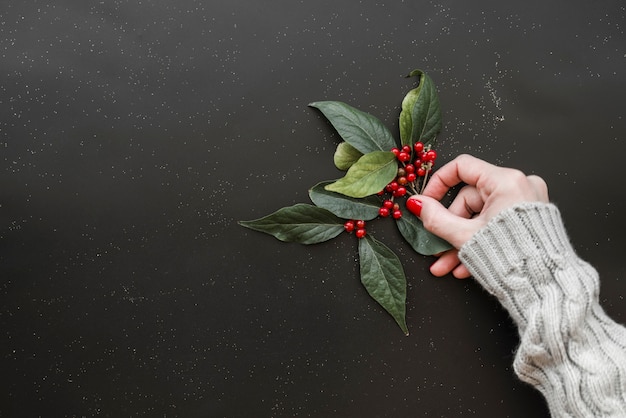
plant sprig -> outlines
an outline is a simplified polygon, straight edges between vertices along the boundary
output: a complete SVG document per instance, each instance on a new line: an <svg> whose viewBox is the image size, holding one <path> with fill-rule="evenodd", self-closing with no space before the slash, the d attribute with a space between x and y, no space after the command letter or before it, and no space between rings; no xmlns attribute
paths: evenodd
<svg viewBox="0 0 626 418"><path fill-rule="evenodd" d="M418 85L404 96L399 117L399 142L380 120L343 102L335 101L322 101L310 103L311 107L318 109L329 121L343 140L338 145L333 156L335 166L346 173L339 179L320 182L308 191L312 204L301 203L280 209L260 219L238 222L244 227L269 234L282 241L309 244L321 243L339 236L343 231L352 232L359 238L358 249L361 282L371 297L379 303L394 319L403 332L408 335L406 320L406 276L399 258L391 249L365 232L364 223L392 215L400 233L415 252L424 255L437 254L452 248L447 242L427 231L420 220L409 212L402 212L397 200L422 191L432 169L435 156L434 149L442 124L440 104L434 84L429 76L421 70L414 70L407 77L418 77ZM385 200L385 193L392 195ZM355 229L355 222L361 227Z"/></svg>

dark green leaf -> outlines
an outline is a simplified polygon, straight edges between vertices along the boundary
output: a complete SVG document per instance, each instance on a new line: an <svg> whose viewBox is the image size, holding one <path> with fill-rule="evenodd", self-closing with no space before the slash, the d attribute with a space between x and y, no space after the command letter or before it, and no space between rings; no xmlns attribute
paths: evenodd
<svg viewBox="0 0 626 418"><path fill-rule="evenodd" d="M363 154L347 142L342 142L338 144L338 145L334 154L334 162L336 167L341 170L348 170Z"/></svg>
<svg viewBox="0 0 626 418"><path fill-rule="evenodd" d="M271 214L259 219L248 221L240 221L239 224L245 227L272 235L281 241L290 242L297 242L303 244L313 244L323 242L333 238L340 234L343 230L344 220L336 216L326 209L306 204L296 204L296 205L282 208Z"/></svg>
<svg viewBox="0 0 626 418"><path fill-rule="evenodd" d="M401 141L403 145L410 145L418 141L422 141L426 145L434 146L436 138L442 127L442 118L440 104L435 86L432 80L427 74L420 70L414 70L408 76L418 76L419 82L418 87L410 91L405 97L402 103L402 109L399 120Z"/></svg>
<svg viewBox="0 0 626 418"><path fill-rule="evenodd" d="M396 321L404 333L408 336L408 330L405 319L406 311L406 278L399 258L386 246L367 234L366 237L359 240L359 252L361 281L372 298L376 300Z"/></svg>
<svg viewBox="0 0 626 418"><path fill-rule="evenodd" d="M382 122L373 116L357 109L344 103L336 101L323 101L310 103L309 106L314 107L320 110L330 122L344 140L359 151L364 154L374 151L387 151L396 146L395 140L390 132Z"/></svg>
<svg viewBox="0 0 626 418"><path fill-rule="evenodd" d="M405 239L417 253L424 255L434 255L453 248L449 243L435 235L425 229L421 220L408 211L404 211L402 218L401 218L396 221L399 231Z"/></svg>
<svg viewBox="0 0 626 418"><path fill-rule="evenodd" d="M418 87L411 90L406 94L402 102L401 110L399 118L399 124L400 136L402 145L411 145L417 141L413 141L412 135L413 119L412 121L411 111L413 108L421 90L422 83L419 83Z"/></svg>
<svg viewBox="0 0 626 418"><path fill-rule="evenodd" d="M375 196L370 196L363 198L354 198L338 193L326 190L325 187L333 182L326 181L318 184L309 190L309 195L312 201L318 206L328 210L340 218L349 219L353 219L370 220L376 218L381 204L381 200Z"/></svg>
<svg viewBox="0 0 626 418"><path fill-rule="evenodd" d="M349 169L344 177L326 186L326 190L337 192L352 197L359 198L375 194L381 191L390 182L395 178L398 169L396 157L391 151L375 151L364 155L353 165Z"/></svg>

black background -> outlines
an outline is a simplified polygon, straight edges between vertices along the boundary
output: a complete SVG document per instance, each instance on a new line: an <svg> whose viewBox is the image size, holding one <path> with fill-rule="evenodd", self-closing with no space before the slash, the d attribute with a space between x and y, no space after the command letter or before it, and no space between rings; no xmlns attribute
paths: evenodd
<svg viewBox="0 0 626 418"><path fill-rule="evenodd" d="M625 9L622 1L385 1L202 0L7 1L0 10L0 331L0 416L321 417L452 416L548 416L542 396L515 378L511 366L518 335L505 311L473 281L430 277L428 267L434 259L415 255L383 221L371 231L401 256L409 280L407 321L411 334L407 338L359 284L355 237L344 234L328 243L308 247L285 243L238 226L236 220L257 218L286 205L308 201L307 189L319 181L339 177L331 159L339 137L308 102L338 99L377 116L396 133L400 101L416 80L403 77L417 67L429 73L438 89L446 122L438 144L441 164L464 152L545 177L579 254L598 269L602 277L601 304L615 320L626 323L623 212L626 62Z"/></svg>

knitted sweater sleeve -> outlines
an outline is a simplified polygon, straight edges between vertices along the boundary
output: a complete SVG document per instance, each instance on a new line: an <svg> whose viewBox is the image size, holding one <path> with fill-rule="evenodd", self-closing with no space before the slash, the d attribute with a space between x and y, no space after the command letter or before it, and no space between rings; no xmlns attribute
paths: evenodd
<svg viewBox="0 0 626 418"><path fill-rule="evenodd" d="M514 370L520 379L536 387L545 397L552 415L558 417L626 417L626 329L609 318L599 304L599 279L596 270L578 257L569 241L558 209L553 204L537 203L524 203L503 211L461 248L459 255L474 277L485 289L496 297L508 311L519 330L520 344L515 355Z"/></svg>

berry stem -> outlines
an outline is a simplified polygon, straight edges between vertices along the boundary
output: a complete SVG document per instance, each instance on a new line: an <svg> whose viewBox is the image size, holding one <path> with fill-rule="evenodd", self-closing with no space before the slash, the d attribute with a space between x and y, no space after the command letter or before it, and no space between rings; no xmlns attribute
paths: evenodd
<svg viewBox="0 0 626 418"><path fill-rule="evenodd" d="M429 165L429 169L427 170L423 179L421 189L419 194L423 194L424 189L426 185L428 178L429 175L432 168L430 162Z"/></svg>

